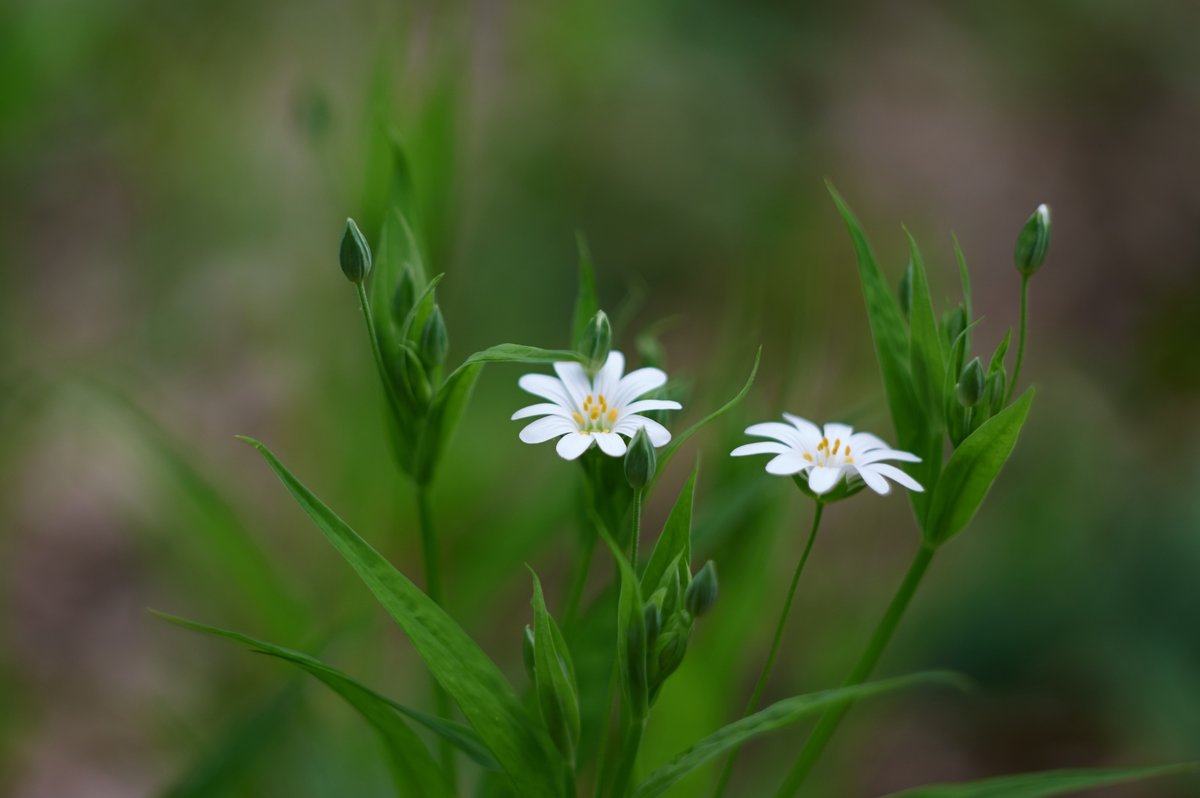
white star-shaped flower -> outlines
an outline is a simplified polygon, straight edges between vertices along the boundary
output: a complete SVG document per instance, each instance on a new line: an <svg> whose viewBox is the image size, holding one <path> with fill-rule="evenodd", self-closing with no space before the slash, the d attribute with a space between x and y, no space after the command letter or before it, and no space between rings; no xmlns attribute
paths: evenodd
<svg viewBox="0 0 1200 798"><path fill-rule="evenodd" d="M756 424L745 429L748 435L774 439L738 446L731 454L737 456L772 454L777 455L767 463L765 470L774 475L788 476L805 473L810 491L818 495L829 493L844 476L848 482L856 476L877 493L883 495L890 492L889 480L913 491L923 492L922 486L902 470L883 461L920 462L921 458L911 453L893 449L878 437L866 432L855 433L852 427L838 423L825 424L823 430L808 420L784 412L783 416L789 423L771 422Z"/></svg>
<svg viewBox="0 0 1200 798"><path fill-rule="evenodd" d="M682 409L678 401L638 398L661 387L667 382L667 375L658 368L640 368L624 376L625 358L619 351L611 351L602 369L590 380L581 364L574 362L558 362L553 365L558 377L541 374L526 374L517 382L523 390L549 401L525 407L513 414L513 420L542 416L521 430L519 439L531 445L558 438L557 453L566 460L575 460L594 443L606 454L618 458L625 454L627 445L621 436L632 438L639 428L645 428L652 444L659 448L670 442L671 434L662 424L639 414L648 411Z"/></svg>

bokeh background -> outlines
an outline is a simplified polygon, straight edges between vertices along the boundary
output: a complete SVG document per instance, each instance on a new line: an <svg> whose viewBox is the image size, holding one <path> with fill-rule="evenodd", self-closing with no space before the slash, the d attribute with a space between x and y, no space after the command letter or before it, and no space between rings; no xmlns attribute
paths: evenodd
<svg viewBox="0 0 1200 798"><path fill-rule="evenodd" d="M388 461L380 396L354 297L335 260L344 217L370 218L387 184L387 130L409 153L428 262L439 273L454 360L497 341L565 346L575 281L575 230L586 232L599 270L603 304L626 319L621 343L655 324L672 373L692 387L682 424L734 394L761 342L763 370L747 402L687 447L703 453L697 547L721 569L722 597L656 709L641 763L649 767L736 715L750 689L812 509L791 484L724 456L744 425L786 409L818 419L843 417L890 435L848 240L821 183L829 176L857 209L894 280L906 259L900 221L910 226L931 262L936 299L957 295L950 237L956 231L972 267L983 352L1015 324L1019 281L1010 259L1017 228L1040 201L1055 208L1051 256L1034 281L1026 377L1041 388L1021 444L978 519L940 555L879 672L958 668L980 685L973 695L917 693L856 710L816 775L814 795L870 796L920 783L1047 767L1193 760L1200 749L1200 349L1195 342L1200 301L1200 5L1173 2L911 3L838 4L674 2L275 3L15 0L0 10L0 794L26 797L159 795L387 795L388 785L370 729L326 691L271 660L169 627L144 612L152 606L316 652L395 698L424 705L428 676L408 645L235 432L265 439L301 477L406 571L421 576L411 492ZM577 469L516 440L517 367L487 370L433 496L444 544L450 609L522 685L519 632L529 619L527 561L559 600L576 538ZM903 498L866 496L832 509L800 590L771 697L834 685L847 670L900 578L918 538ZM734 793L763 795L804 737L799 727L747 747ZM678 458L646 516L649 530L659 525L687 466ZM1176 780L1110 794L1185 797L1200 787ZM701 794L711 770L681 785L676 795Z"/></svg>

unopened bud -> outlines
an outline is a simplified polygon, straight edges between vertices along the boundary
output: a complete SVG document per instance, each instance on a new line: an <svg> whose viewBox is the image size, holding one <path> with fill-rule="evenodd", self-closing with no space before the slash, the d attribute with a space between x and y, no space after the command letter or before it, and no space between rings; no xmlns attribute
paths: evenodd
<svg viewBox="0 0 1200 798"><path fill-rule="evenodd" d="M968 325L968 321L965 306L960 303L957 307L947 312L943 318L943 331L949 347L953 348L955 342Z"/></svg>
<svg viewBox="0 0 1200 798"><path fill-rule="evenodd" d="M985 384L985 376L982 365L978 357L975 357L965 366L960 375L956 389L958 400L964 407L973 407L978 403L984 392Z"/></svg>
<svg viewBox="0 0 1200 798"><path fill-rule="evenodd" d="M661 628L662 620L662 614L659 604L652 600L645 605L645 633L648 646L654 646Z"/></svg>
<svg viewBox="0 0 1200 798"><path fill-rule="evenodd" d="M1030 276L1042 266L1047 253L1051 235L1050 207L1043 203L1036 209L1023 226L1018 236L1014 253L1015 265L1019 272L1026 277Z"/></svg>
<svg viewBox="0 0 1200 798"><path fill-rule="evenodd" d="M624 458L624 468L627 481L634 490L640 490L646 486L654 476L657 465L657 457L654 447L644 426L639 428L630 443Z"/></svg>
<svg viewBox="0 0 1200 798"><path fill-rule="evenodd" d="M993 416L1000 411L1003 407L1007 386L1006 372L1001 368L987 375L985 391L985 403Z"/></svg>
<svg viewBox="0 0 1200 798"><path fill-rule="evenodd" d="M698 617L707 611L716 600L718 593L718 582L715 563L709 560L694 578L688 587L685 596L685 605L689 613L694 617Z"/></svg>
<svg viewBox="0 0 1200 798"><path fill-rule="evenodd" d="M611 348L612 336L611 324L606 314L602 310L598 310L584 330L579 343L579 350L581 354L588 358L588 371L593 374L604 364L608 357Z"/></svg>
<svg viewBox="0 0 1200 798"><path fill-rule="evenodd" d="M416 299L416 287L411 268L406 265L401 271L395 285L393 292L391 306L392 318L396 325L402 325L414 306Z"/></svg>
<svg viewBox="0 0 1200 798"><path fill-rule="evenodd" d="M656 681L659 685L678 668L685 656L688 642L688 633L686 629L673 624L669 629L660 636L656 651L654 672Z"/></svg>
<svg viewBox="0 0 1200 798"><path fill-rule="evenodd" d="M421 333L419 354L421 360L427 371L432 371L444 362L448 348L448 338L444 318L439 306L435 304L425 323Z"/></svg>
<svg viewBox="0 0 1200 798"><path fill-rule="evenodd" d="M423 408L428 406L432 397L432 390L429 379L418 355L410 348L406 346L401 348L401 353L404 368L403 372L405 385L407 386L409 394L418 407Z"/></svg>
<svg viewBox="0 0 1200 798"><path fill-rule="evenodd" d="M348 218L339 251L340 266L346 277L353 283L358 284L363 282L371 269L372 261L370 250L365 238L353 219Z"/></svg>

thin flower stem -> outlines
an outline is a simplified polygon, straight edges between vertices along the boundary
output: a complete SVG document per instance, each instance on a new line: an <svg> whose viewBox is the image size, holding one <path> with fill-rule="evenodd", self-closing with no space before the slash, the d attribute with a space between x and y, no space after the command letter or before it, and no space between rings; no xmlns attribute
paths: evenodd
<svg viewBox="0 0 1200 798"><path fill-rule="evenodd" d="M639 543L642 511L644 495L644 488L635 490L634 495L632 518L632 531L629 556L630 564L637 571Z"/></svg>
<svg viewBox="0 0 1200 798"><path fill-rule="evenodd" d="M372 352L390 411L395 412L398 405L393 390L388 370L385 364L374 324L372 311L364 283L360 282L356 286Z"/></svg>
<svg viewBox="0 0 1200 798"><path fill-rule="evenodd" d="M937 550L931 546L921 545L902 583L893 598L862 655L846 680L843 686L853 686L863 683L871 674L897 627ZM842 719L852 706L853 702L847 702L836 706L824 713L805 744L783 785L776 794L776 798L791 798L800 788L838 727Z"/></svg>
<svg viewBox="0 0 1200 798"><path fill-rule="evenodd" d="M1020 313L1018 347L1013 373L1008 385L1005 397L1005 405L1011 398L1017 385L1023 362L1026 343L1028 320L1028 297L1029 275L1022 275L1022 279L1020 299Z"/></svg>
<svg viewBox="0 0 1200 798"><path fill-rule="evenodd" d="M783 633L788 619L798 583L816 538L824 507L824 503L817 501L815 507L811 530L804 548L793 575L777 624L769 653L750 698L741 716L746 717L756 710L768 680L781 645ZM732 774L738 751L734 749L727 758L726 764L714 794L714 798L722 798Z"/></svg>
<svg viewBox="0 0 1200 798"><path fill-rule="evenodd" d="M417 485L417 506L426 581L426 589L428 594L437 604L441 605L441 583L436 531L433 524L428 487L424 485ZM456 784L456 772L454 747L447 739L441 738L439 744L439 751L443 768L452 786ZM452 706L449 696L435 679L433 685L433 695L438 715L448 720L452 719Z"/></svg>
<svg viewBox="0 0 1200 798"><path fill-rule="evenodd" d="M646 716L638 718L633 718L628 729L623 743L618 770L613 785L612 798L624 798L628 795L637 758L646 724Z"/></svg>

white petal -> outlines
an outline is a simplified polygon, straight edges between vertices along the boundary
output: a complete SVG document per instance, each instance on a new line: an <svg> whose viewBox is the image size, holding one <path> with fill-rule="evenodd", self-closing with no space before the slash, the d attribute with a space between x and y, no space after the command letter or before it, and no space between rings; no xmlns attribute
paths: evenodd
<svg viewBox="0 0 1200 798"><path fill-rule="evenodd" d="M853 428L845 424L835 422L824 424L824 434L832 444L836 440L840 440L844 446L853 435Z"/></svg>
<svg viewBox="0 0 1200 798"><path fill-rule="evenodd" d="M559 439L556 449L557 453L563 458L567 460L575 460L580 456L589 448L593 441L593 437L590 435L576 432L566 435Z"/></svg>
<svg viewBox="0 0 1200 798"><path fill-rule="evenodd" d="M860 473L866 470L870 470L881 476L889 478L904 487L917 492L923 492L923 487L910 476L898 468L884 463L875 463L859 467Z"/></svg>
<svg viewBox="0 0 1200 798"><path fill-rule="evenodd" d="M766 422L752 425L745 430L746 434L754 436L774 438L800 451L807 451L806 442L800 432L793 426L778 422Z"/></svg>
<svg viewBox="0 0 1200 798"><path fill-rule="evenodd" d="M613 432L622 434L632 438L639 428L645 427L651 442L656 448L664 446L671 441L671 434L663 425L651 419L638 415L630 415L621 419L613 429Z"/></svg>
<svg viewBox="0 0 1200 798"><path fill-rule="evenodd" d="M655 399L648 399L633 402L622 408L622 412L627 413L641 413L654 410L677 410L682 409L682 405L678 401Z"/></svg>
<svg viewBox="0 0 1200 798"><path fill-rule="evenodd" d="M811 464L806 461L799 455L793 452L786 452L775 457L766 464L765 470L769 473L774 475L785 476L796 474L801 472Z"/></svg>
<svg viewBox="0 0 1200 798"><path fill-rule="evenodd" d="M857 452L864 452L876 449L883 449L890 448L888 444L878 437L870 433L864 432L858 432L851 435L847 443Z"/></svg>
<svg viewBox="0 0 1200 798"><path fill-rule="evenodd" d="M614 350L610 352L606 361L597 374L594 387L597 394L604 394L611 405L618 390L618 388L625 366L625 360L622 353Z"/></svg>
<svg viewBox="0 0 1200 798"><path fill-rule="evenodd" d="M615 433L607 433L600 432L592 434L600 448L604 453L614 457L620 457L624 455L627 449L625 442L620 436Z"/></svg>
<svg viewBox="0 0 1200 798"><path fill-rule="evenodd" d="M623 377L614 391L614 395L609 401L610 405L622 407L643 395L664 385L667 381L667 376L662 370L655 368L643 368L634 371Z"/></svg>
<svg viewBox="0 0 1200 798"><path fill-rule="evenodd" d="M744 456L762 454L781 454L792 451L789 447L782 443L771 441L763 441L743 445L736 448L731 452L731 456L739 457Z"/></svg>
<svg viewBox="0 0 1200 798"><path fill-rule="evenodd" d="M870 469L855 469L856 472L866 485L880 495L887 495L890 491L890 484L881 476Z"/></svg>
<svg viewBox="0 0 1200 798"><path fill-rule="evenodd" d="M574 406L567 389L559 379L544 374L527 374L519 378L518 385L522 390L549 400L561 406L569 408Z"/></svg>
<svg viewBox="0 0 1200 798"><path fill-rule="evenodd" d="M823 494L832 489L837 483L841 475L841 468L820 466L812 469L808 474L808 483L809 487L814 493Z"/></svg>
<svg viewBox="0 0 1200 798"><path fill-rule="evenodd" d="M592 386L582 365L576 362L554 362L554 368L567 391L576 406L582 406L586 396L592 391Z"/></svg>
<svg viewBox="0 0 1200 798"><path fill-rule="evenodd" d="M820 441L822 433L819 427L811 421L795 415L787 413L782 413L783 417L796 428L807 441L811 441L810 445L814 448Z"/></svg>
<svg viewBox="0 0 1200 798"><path fill-rule="evenodd" d="M921 462L921 458L914 454L898 450L884 448L868 450L865 454L860 455L856 453L854 457L856 463L865 465L887 460L916 463Z"/></svg>
<svg viewBox="0 0 1200 798"><path fill-rule="evenodd" d="M550 416L536 420L519 431L519 437L523 442L531 444L538 444L560 436L578 431L576 425L565 419L554 416Z"/></svg>
<svg viewBox="0 0 1200 798"><path fill-rule="evenodd" d="M570 417L570 411L556 404L541 403L525 407L517 411L512 415L511 420L517 420L530 417L552 415L568 418Z"/></svg>

